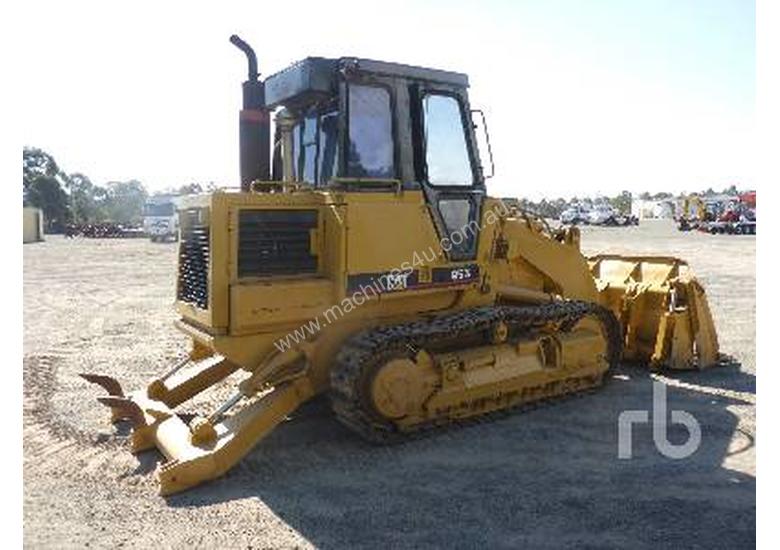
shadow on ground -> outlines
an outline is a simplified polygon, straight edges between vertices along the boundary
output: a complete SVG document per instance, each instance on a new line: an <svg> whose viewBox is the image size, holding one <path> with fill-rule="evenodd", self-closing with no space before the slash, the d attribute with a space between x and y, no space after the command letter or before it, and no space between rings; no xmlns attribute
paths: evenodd
<svg viewBox="0 0 780 550"><path fill-rule="evenodd" d="M600 392L394 447L375 447L364 443L334 420L323 400L315 401L275 431L225 478L168 499L172 507L193 507L239 499L259 499L292 528L314 544L326 548L385 545L474 547L479 546L554 548L579 547L677 547L738 548L755 546L755 477L723 467L724 457L752 449L752 435L737 431L737 419L728 407L752 404L741 399L670 385L667 390L668 408L689 411L701 424L702 444L690 458L674 460L662 456L654 446L650 424L634 427L632 460L617 459L617 417L623 410L652 408L652 379L644 369L626 367ZM755 377L732 367L675 377L701 386L744 392L755 391ZM668 440L681 443L688 437L685 427L669 424Z"/></svg>
<svg viewBox="0 0 780 550"><path fill-rule="evenodd" d="M740 363L732 359L730 363L722 367L707 369L700 371L681 371L669 373L664 373L669 377L684 382L708 388L755 394L756 392L756 377L752 373L742 372Z"/></svg>

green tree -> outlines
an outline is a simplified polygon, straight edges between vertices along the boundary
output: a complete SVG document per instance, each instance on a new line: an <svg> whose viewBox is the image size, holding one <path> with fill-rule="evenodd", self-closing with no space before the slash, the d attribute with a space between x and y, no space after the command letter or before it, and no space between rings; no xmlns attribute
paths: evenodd
<svg viewBox="0 0 780 550"><path fill-rule="evenodd" d="M67 185L70 195L70 206L74 223L86 223L105 220L105 216L102 203L105 199L105 190L94 185L86 175L79 173L68 175L67 181Z"/></svg>
<svg viewBox="0 0 780 550"><path fill-rule="evenodd" d="M631 213L632 197L631 193L625 190L615 197L609 199L611 206L621 214L625 215L629 215Z"/></svg>
<svg viewBox="0 0 780 550"><path fill-rule="evenodd" d="M148 196L147 191L141 182L134 180L122 182L108 182L105 195L101 202L106 215L107 219L118 223L131 224L140 224L143 219L143 209Z"/></svg>
<svg viewBox="0 0 780 550"><path fill-rule="evenodd" d="M43 211L45 223L48 231L53 232L61 231L70 220L70 212L68 206L68 197L56 177L41 176L36 178L30 183L26 193L27 199L27 204L38 207Z"/></svg>
<svg viewBox="0 0 780 550"><path fill-rule="evenodd" d="M674 198L672 194L667 192L658 192L652 196L652 199L657 200L662 200Z"/></svg>
<svg viewBox="0 0 780 550"><path fill-rule="evenodd" d="M52 232L61 231L70 220L70 213L68 196L60 183L64 178L53 156L38 148L27 147L23 148L23 204L40 208L43 212L47 231Z"/></svg>
<svg viewBox="0 0 780 550"><path fill-rule="evenodd" d="M171 194L184 195L206 193L208 193L216 191L218 187L212 180L207 183L193 182L190 183L171 190Z"/></svg>
<svg viewBox="0 0 780 550"><path fill-rule="evenodd" d="M56 177L60 174L60 170L54 158L48 153L38 148L30 147L24 147L23 152L23 186L25 191L35 179L43 176L50 177Z"/></svg>
<svg viewBox="0 0 780 550"><path fill-rule="evenodd" d="M197 182L193 182L186 185L180 186L177 191L177 194L182 195L196 194L203 193L204 189L203 185Z"/></svg>

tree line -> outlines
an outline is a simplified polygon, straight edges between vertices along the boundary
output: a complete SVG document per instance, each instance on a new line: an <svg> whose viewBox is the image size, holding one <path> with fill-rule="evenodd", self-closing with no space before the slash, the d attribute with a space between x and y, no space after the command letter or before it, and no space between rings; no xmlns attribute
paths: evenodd
<svg viewBox="0 0 780 550"><path fill-rule="evenodd" d="M25 206L35 206L43 210L46 229L49 233L63 231L66 225L110 222L134 226L142 224L144 207L149 194L145 186L139 180L111 181L102 186L94 183L83 173L68 173L59 166L53 156L40 148L26 146L23 150L23 202ZM569 200L562 198L546 199L536 202L523 198L518 200L521 207L547 218L558 218L563 211L573 204L606 201L622 214L631 214L632 193L624 190L616 196L593 200L589 198L574 198ZM214 190L216 186L211 182L207 184L192 183L176 188L169 188L165 193L181 195ZM676 198L673 194L666 192L652 194L645 191L637 196L644 200L661 200ZM721 192L730 195L736 195L739 190L733 185ZM705 196L718 194L711 188L698 194Z"/></svg>
<svg viewBox="0 0 780 550"><path fill-rule="evenodd" d="M80 173L70 173L62 169L51 154L37 147L23 147L23 205L39 207L43 211L46 233L62 232L67 225L110 222L131 226L139 226L143 220L144 206L150 193L141 182L135 179L124 181L111 181L101 185L94 183L87 175ZM170 188L165 193L178 194L198 193L215 188L213 183L204 186L199 183L192 183L176 188Z"/></svg>

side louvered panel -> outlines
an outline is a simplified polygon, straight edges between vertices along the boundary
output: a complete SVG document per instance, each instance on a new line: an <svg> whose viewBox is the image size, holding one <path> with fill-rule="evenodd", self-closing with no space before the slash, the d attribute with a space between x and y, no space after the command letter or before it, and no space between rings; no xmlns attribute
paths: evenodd
<svg viewBox="0 0 780 550"><path fill-rule="evenodd" d="M191 223L195 220L188 220L182 224L179 252L178 299L192 304L202 309L208 309L209 290L208 285L208 279L210 256L210 240L209 227L201 224ZM196 217L187 211L188 216Z"/></svg>
<svg viewBox="0 0 780 550"><path fill-rule="evenodd" d="M317 210L241 210L239 217L239 235L238 268L240 277L263 276L283 274L298 274L315 273L317 269L317 256L311 253L311 231L317 228Z"/></svg>

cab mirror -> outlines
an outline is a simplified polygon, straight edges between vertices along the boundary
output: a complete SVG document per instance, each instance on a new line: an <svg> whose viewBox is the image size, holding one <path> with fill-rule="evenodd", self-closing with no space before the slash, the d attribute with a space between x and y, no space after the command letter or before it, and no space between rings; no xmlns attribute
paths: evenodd
<svg viewBox="0 0 780 550"><path fill-rule="evenodd" d="M475 132L476 137L480 154L480 164L484 163L484 156L483 152L487 151L487 155L490 165L490 172L486 174L484 165L479 166L484 178L487 179L492 178L495 174L495 167L486 119L483 111L479 109L473 109L471 112L475 130L481 125L482 132Z"/></svg>

